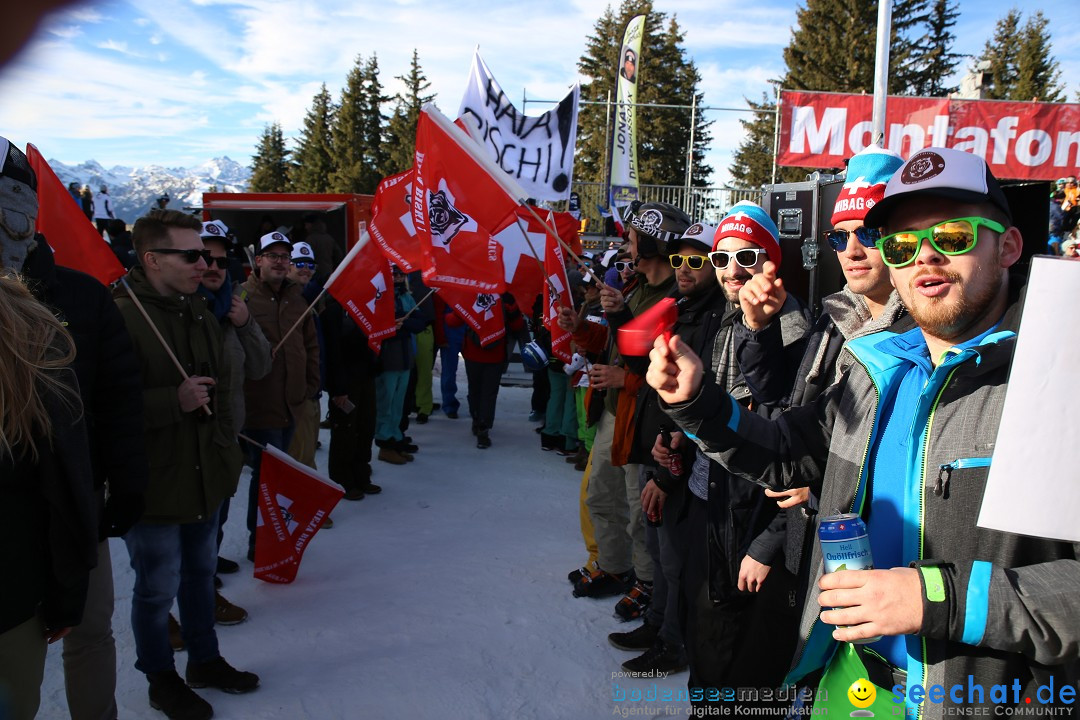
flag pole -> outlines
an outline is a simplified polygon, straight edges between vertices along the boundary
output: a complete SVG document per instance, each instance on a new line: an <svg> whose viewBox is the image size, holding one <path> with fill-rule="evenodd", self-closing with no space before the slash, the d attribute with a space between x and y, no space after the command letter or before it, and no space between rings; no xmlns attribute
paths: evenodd
<svg viewBox="0 0 1080 720"><path fill-rule="evenodd" d="M572 249L545 220L544 220L525 202L519 199L519 203L539 222L541 223L547 233L559 243L562 247L574 260L580 268L584 271L592 274L600 288L608 287L599 278Z"/></svg>
<svg viewBox="0 0 1080 720"><path fill-rule="evenodd" d="M409 316L419 308L422 303L426 301L436 292L438 288L431 288L425 296L418 302L399 320L403 321L406 320Z"/></svg>
<svg viewBox="0 0 1080 720"><path fill-rule="evenodd" d="M127 282L126 277L121 277L120 281L128 295L136 307L151 329L153 333L185 381L190 380L189 376L164 338ZM212 416L213 414L208 404L205 404L200 406L207 416Z"/></svg>
<svg viewBox="0 0 1080 720"><path fill-rule="evenodd" d="M305 319L310 312L316 307L318 303L327 292L327 288L325 285L302 314L282 337L280 341L272 348L271 357L273 358L289 336L294 332Z"/></svg>

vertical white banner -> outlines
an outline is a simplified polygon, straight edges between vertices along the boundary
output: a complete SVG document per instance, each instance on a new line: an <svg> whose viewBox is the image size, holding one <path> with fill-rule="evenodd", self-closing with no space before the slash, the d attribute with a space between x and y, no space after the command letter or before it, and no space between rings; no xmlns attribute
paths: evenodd
<svg viewBox="0 0 1080 720"><path fill-rule="evenodd" d="M620 50L616 89L616 114L612 140L611 163L611 201L623 207L638 198L637 128L636 109L638 83L640 79L640 53L646 15L637 15L628 22Z"/></svg>

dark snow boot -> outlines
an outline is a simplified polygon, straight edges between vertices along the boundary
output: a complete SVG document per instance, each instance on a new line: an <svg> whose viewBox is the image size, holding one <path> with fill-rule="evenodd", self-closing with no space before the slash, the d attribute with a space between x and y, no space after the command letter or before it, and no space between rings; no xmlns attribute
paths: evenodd
<svg viewBox="0 0 1080 720"><path fill-rule="evenodd" d="M686 670L688 666L687 657L684 648L674 649L669 647L662 640L658 639L651 648L641 655L623 663L622 667L625 671L633 673L663 673L668 674L680 672Z"/></svg>
<svg viewBox="0 0 1080 720"><path fill-rule="evenodd" d="M162 711L170 720L209 720L213 714L212 706L186 685L174 669L166 672L150 673L147 676L149 683L149 703L152 708Z"/></svg>
<svg viewBox="0 0 1080 720"><path fill-rule="evenodd" d="M634 630L622 633L612 633L608 635L609 642L615 647L622 650L637 651L649 649L656 643L660 627L646 622Z"/></svg>

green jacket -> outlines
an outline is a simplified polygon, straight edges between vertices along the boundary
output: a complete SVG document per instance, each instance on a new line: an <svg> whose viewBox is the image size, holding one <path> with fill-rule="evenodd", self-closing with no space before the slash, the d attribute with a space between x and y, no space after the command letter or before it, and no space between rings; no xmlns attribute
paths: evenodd
<svg viewBox="0 0 1080 720"><path fill-rule="evenodd" d="M231 403L232 392L229 360L223 349L223 335L217 320L202 296L161 296L149 283L142 268L136 266L125 279L189 376L207 374L217 380L210 403L213 416L203 419L203 411L185 413L180 410L177 388L184 380L149 325L121 285L114 293L139 359L142 376L145 417L145 439L150 471L143 522L176 523L203 521L215 512L222 501L235 493L243 459L233 430Z"/></svg>

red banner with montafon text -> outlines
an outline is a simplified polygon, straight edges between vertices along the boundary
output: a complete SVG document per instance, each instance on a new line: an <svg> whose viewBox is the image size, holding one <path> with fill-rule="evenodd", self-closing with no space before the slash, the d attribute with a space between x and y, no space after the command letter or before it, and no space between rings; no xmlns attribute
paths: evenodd
<svg viewBox="0 0 1080 720"><path fill-rule="evenodd" d="M1000 101L890 96L887 100L885 146L907 157L927 146L947 147L970 152L984 158L999 179L1050 180L1074 174L1080 165L1080 104ZM781 122L778 163L784 166L835 168L871 143L873 99L872 95L785 91L781 95Z"/></svg>

